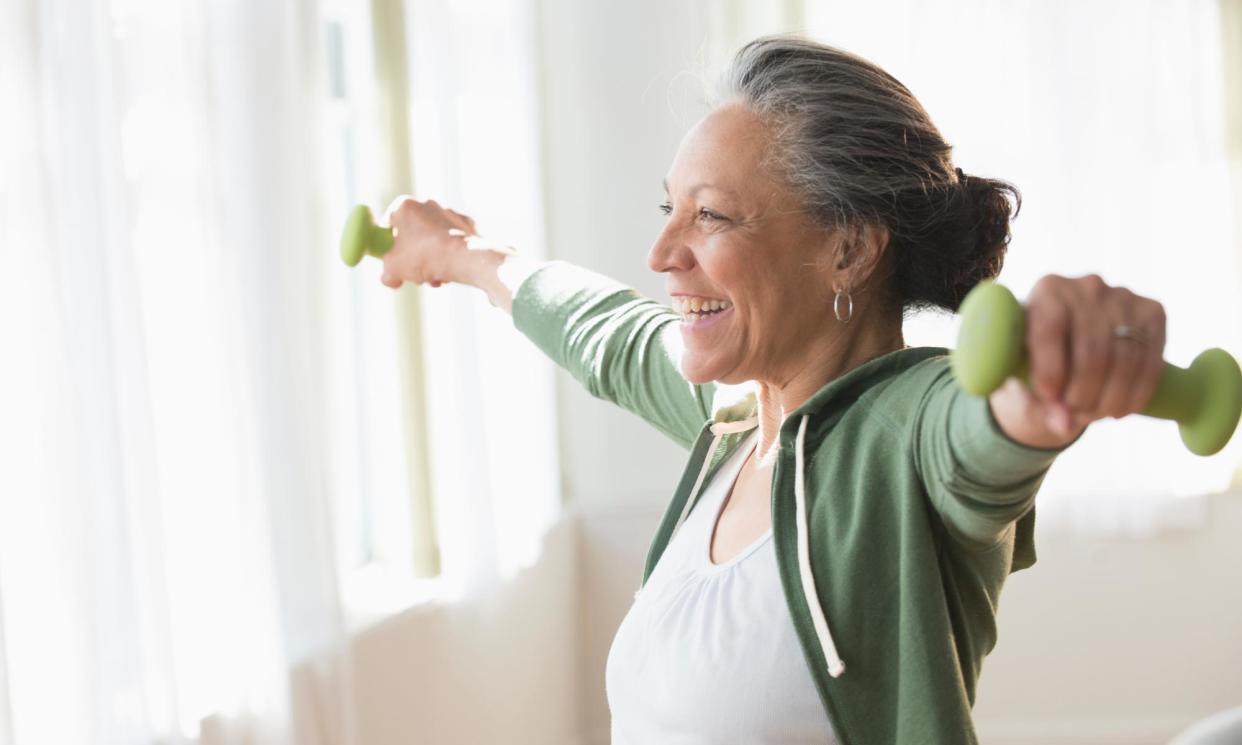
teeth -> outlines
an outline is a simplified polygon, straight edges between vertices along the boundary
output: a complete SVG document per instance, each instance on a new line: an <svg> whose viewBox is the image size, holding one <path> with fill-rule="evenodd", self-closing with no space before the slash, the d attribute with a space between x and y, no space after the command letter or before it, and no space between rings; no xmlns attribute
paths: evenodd
<svg viewBox="0 0 1242 745"><path fill-rule="evenodd" d="M688 320L695 320L702 315L714 311L727 309L732 307L731 301L696 297L690 298L679 297L674 299L673 307Z"/></svg>
<svg viewBox="0 0 1242 745"><path fill-rule="evenodd" d="M673 298L673 308L683 315L689 313L707 313L713 310L726 310L734 306L727 300L720 300L712 298L683 298Z"/></svg>

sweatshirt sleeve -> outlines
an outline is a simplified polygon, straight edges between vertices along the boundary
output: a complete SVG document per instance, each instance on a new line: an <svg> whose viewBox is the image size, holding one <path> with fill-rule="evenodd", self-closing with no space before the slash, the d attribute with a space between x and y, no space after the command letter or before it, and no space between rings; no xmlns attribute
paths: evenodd
<svg viewBox="0 0 1242 745"><path fill-rule="evenodd" d="M1070 445L1054 449L1036 448L1017 442L1004 433L993 415L987 398L974 396L963 390L953 377L945 358L944 364L921 401L915 421L913 452L917 469L934 506L952 533L969 544L984 548L992 547L1003 537L1009 525L1022 517L1032 508L1037 491L1056 456Z"/></svg>
<svg viewBox="0 0 1242 745"><path fill-rule="evenodd" d="M616 404L640 416L687 450L709 418L715 384L694 385L680 375L670 334L675 334L678 316L671 308L644 297L618 281L564 261L551 261L537 269L518 286L512 301L513 324L557 364L567 370L593 396Z"/></svg>

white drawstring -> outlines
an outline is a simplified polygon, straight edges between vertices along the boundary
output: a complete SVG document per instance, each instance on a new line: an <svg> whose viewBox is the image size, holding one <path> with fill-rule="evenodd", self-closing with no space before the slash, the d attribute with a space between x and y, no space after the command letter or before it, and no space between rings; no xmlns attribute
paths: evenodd
<svg viewBox="0 0 1242 745"><path fill-rule="evenodd" d="M811 568L809 549L808 517L805 493L804 452L805 433L810 415L803 415L796 440L795 455L796 472L795 489L799 571L804 595L808 604L816 634L828 664L828 673L836 679L845 673L845 663L839 656L817 593ZM709 468L720 439L723 435L750 430L757 426L758 418L753 417L734 422L716 422L711 425L713 439L693 488L687 499L682 512L673 530L673 536L686 519L689 513Z"/></svg>
<svg viewBox="0 0 1242 745"><path fill-rule="evenodd" d="M829 674L834 678L839 677L845 672L845 664L839 655L832 637L816 590L810 562L809 549L808 518L805 495L804 454L804 441L809 415L804 414L799 427L795 451L796 471L795 488L799 568L804 594L807 600L816 632L827 662Z"/></svg>

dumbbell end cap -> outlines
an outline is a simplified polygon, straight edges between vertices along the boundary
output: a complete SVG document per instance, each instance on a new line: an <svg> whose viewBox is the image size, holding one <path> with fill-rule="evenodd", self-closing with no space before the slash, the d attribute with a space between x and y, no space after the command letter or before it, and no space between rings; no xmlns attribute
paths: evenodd
<svg viewBox="0 0 1242 745"><path fill-rule="evenodd" d="M969 393L978 396L985 396L996 390L1010 376L1020 374L1025 357L1024 312L1020 304L1009 290L996 282L988 280L980 283L964 298L959 309L961 320L957 343L950 360L953 373L960 386Z"/></svg>
<svg viewBox="0 0 1242 745"><path fill-rule="evenodd" d="M1202 393L1197 412L1194 416L1180 422L1179 429L1183 442L1190 451L1201 456L1213 455L1225 447L1235 431L1242 413L1242 373L1236 360L1225 349L1213 348L1204 351L1196 357L1189 368L1190 372L1198 377Z"/></svg>
<svg viewBox="0 0 1242 745"><path fill-rule="evenodd" d="M366 252L367 243L371 230L374 225L374 219L370 209L365 205L357 205L350 211L343 230L340 245L341 258L347 266L353 267L359 263Z"/></svg>

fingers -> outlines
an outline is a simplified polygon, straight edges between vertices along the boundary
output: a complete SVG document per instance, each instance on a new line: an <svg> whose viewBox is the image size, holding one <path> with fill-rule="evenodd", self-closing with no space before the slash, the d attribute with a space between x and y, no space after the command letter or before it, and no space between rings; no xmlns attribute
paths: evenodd
<svg viewBox="0 0 1242 745"><path fill-rule="evenodd" d="M1119 418L1135 411L1130 405L1134 397L1135 385L1147 355L1143 344L1134 339L1120 338L1114 335L1116 329L1123 326L1135 326L1132 309L1138 298L1126 288L1115 288L1110 295L1109 309L1101 309L1100 316L1107 319L1103 333L1111 352L1111 364L1097 403L1094 409L1104 416Z"/></svg>
<svg viewBox="0 0 1242 745"><path fill-rule="evenodd" d="M445 211L453 220L457 225L465 231L467 235L473 235L477 233L473 219L468 216L446 208Z"/></svg>
<svg viewBox="0 0 1242 745"><path fill-rule="evenodd" d="M1154 395L1165 366L1163 355L1166 342L1166 318L1164 307L1159 302L1146 298L1139 297L1136 307L1136 317L1137 325L1146 342L1144 350L1146 354L1139 368L1127 406L1129 411L1143 411Z"/></svg>
<svg viewBox="0 0 1242 745"><path fill-rule="evenodd" d="M474 221L467 216L440 205L435 199L419 200L407 195L403 195L393 200L385 214L388 224L395 228L414 224L423 229L438 228L460 228L469 233L474 233Z"/></svg>
<svg viewBox="0 0 1242 745"><path fill-rule="evenodd" d="M1062 401L1069 374L1068 344L1070 337L1070 304L1065 298L1064 289L1056 282L1062 278L1050 276L1039 281L1032 292L1027 307L1027 347L1032 386L1042 400L1049 403L1058 403Z"/></svg>
<svg viewBox="0 0 1242 745"><path fill-rule="evenodd" d="M1102 417L1120 418L1136 411L1130 404L1134 396L1135 384L1144 360L1143 351L1139 344L1131 340L1117 339L1111 344L1113 351L1112 364L1097 404L1089 410L1096 412Z"/></svg>
<svg viewBox="0 0 1242 745"><path fill-rule="evenodd" d="M1051 275L1038 281L1027 304L1027 345L1032 390L1041 401L1047 428L1063 433L1104 417L1118 418L1143 410L1153 394L1164 366L1165 321L1163 308L1158 302L1137 295L1125 288L1108 286L1097 274L1073 279ZM1116 330L1123 325L1135 330L1134 334L1117 336Z"/></svg>
<svg viewBox="0 0 1242 745"><path fill-rule="evenodd" d="M399 229L401 225L407 223L412 214L416 212L421 203L417 200L407 195L402 195L393 200L385 211L384 222L395 229Z"/></svg>
<svg viewBox="0 0 1242 745"><path fill-rule="evenodd" d="M1077 281L1067 296L1072 309L1073 319L1071 325L1071 358L1069 380L1065 390L1064 401L1073 412L1088 414L1095 412L1106 382L1111 374L1113 346L1111 342L1111 321L1107 313L1105 293L1109 289L1098 275L1090 275Z"/></svg>
<svg viewBox="0 0 1242 745"><path fill-rule="evenodd" d="M381 274L381 283L393 289L400 289L404 282L400 277L386 271ZM427 283L433 288L439 288L444 282L433 280Z"/></svg>
<svg viewBox="0 0 1242 745"><path fill-rule="evenodd" d="M404 283L429 284L436 289L446 282L446 257L475 235L474 221L467 216L442 206L433 199L421 201L408 196L400 196L390 204L385 214L385 221L393 229L394 245L384 256L384 269L380 280L384 285L396 289Z"/></svg>
<svg viewBox="0 0 1242 745"><path fill-rule="evenodd" d="M403 282L401 274L398 267L398 263L400 256L396 250L390 250L383 255L381 260L383 267L381 278L381 283L386 286L393 289L399 289Z"/></svg>

